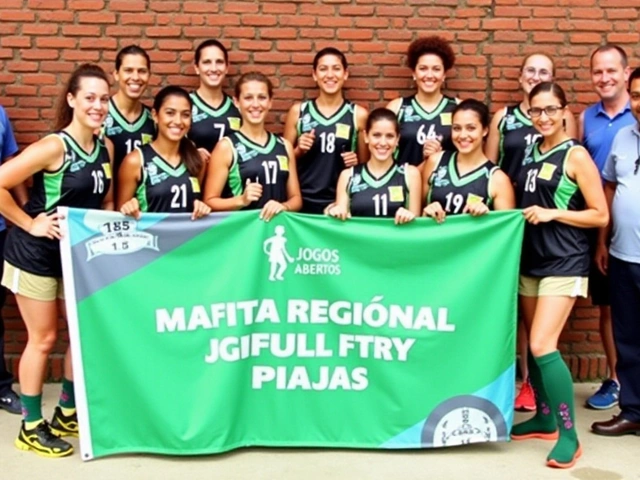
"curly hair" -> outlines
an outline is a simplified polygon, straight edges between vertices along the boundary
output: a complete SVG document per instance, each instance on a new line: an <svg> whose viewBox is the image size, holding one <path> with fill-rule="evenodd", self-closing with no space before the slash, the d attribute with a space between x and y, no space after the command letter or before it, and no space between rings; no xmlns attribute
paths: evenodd
<svg viewBox="0 0 640 480"><path fill-rule="evenodd" d="M409 46L407 53L407 64L413 71L416 67L419 59L422 55L431 54L438 56L442 61L445 71L449 70L454 66L455 60L455 53L447 40L437 36L431 36L415 39Z"/></svg>

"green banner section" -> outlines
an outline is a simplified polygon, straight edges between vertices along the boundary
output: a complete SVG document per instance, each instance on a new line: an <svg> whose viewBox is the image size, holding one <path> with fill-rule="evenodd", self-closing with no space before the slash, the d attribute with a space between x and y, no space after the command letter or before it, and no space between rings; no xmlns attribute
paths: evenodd
<svg viewBox="0 0 640 480"><path fill-rule="evenodd" d="M517 278L523 222L519 211L497 212L480 218L450 217L441 226L426 218L398 227L388 220L352 219L345 222L318 216L282 214L266 224L253 212L221 214L192 222L187 215L144 215L139 222L112 212L68 210L62 248L66 293L75 370L83 459L128 452L143 452L178 455L217 453L244 446L288 446L382 448L425 448L507 439L512 420Z"/></svg>

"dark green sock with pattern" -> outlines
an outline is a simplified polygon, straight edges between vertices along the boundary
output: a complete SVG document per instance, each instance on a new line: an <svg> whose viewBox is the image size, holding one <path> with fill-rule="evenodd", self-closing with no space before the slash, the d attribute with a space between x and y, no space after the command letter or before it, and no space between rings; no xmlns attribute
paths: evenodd
<svg viewBox="0 0 640 480"><path fill-rule="evenodd" d="M535 359L542 375L545 389L548 395L552 411L556 415L559 431L559 439L547 458L548 461L553 461L559 464L568 464L573 461L579 448L579 444L575 424L575 413L573 379L569 370L561 356L558 350Z"/></svg>
<svg viewBox="0 0 640 480"><path fill-rule="evenodd" d="M543 383L540 369L535 359L529 351L527 358L530 382L534 391L536 402L536 414L529 420L513 426L511 433L515 436L525 436L539 434L550 434L555 432L557 428L557 424L555 416L552 412L546 390Z"/></svg>

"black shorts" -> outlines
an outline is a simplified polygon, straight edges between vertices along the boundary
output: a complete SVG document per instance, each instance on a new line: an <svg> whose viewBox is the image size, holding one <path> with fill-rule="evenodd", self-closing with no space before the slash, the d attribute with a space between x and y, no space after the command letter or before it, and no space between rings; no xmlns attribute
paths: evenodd
<svg viewBox="0 0 640 480"><path fill-rule="evenodd" d="M609 283L608 277L602 274L595 264L593 258L595 254L597 239L597 230L590 230L588 233L590 248L590 252L591 264L589 276L589 292L593 306L610 306Z"/></svg>

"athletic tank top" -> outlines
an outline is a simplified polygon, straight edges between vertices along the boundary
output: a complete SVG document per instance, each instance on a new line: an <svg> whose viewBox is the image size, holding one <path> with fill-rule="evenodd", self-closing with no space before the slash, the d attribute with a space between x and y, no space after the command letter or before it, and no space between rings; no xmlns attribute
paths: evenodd
<svg viewBox="0 0 640 480"><path fill-rule="evenodd" d="M518 171L524 159L525 150L536 142L541 136L534 127L530 119L520 108L519 103L518 105L506 107L506 111L498 126L500 142L499 147L498 164L501 168L508 176L513 183L517 182Z"/></svg>
<svg viewBox="0 0 640 480"><path fill-rule="evenodd" d="M325 117L319 110L315 101L306 101L301 104L297 130L298 136L315 130L315 141L311 149L298 159L297 164L299 178L303 201L325 206L334 201L336 194L336 187L340 174L345 167L341 154L348 151L355 152L357 147L356 105L345 100L341 107L331 117Z"/></svg>
<svg viewBox="0 0 640 480"><path fill-rule="evenodd" d="M201 190L198 178L191 176L185 164L182 162L176 167L171 166L166 160L155 151L151 145L149 144L137 148L141 157L141 169L142 177L134 195L138 199L141 212L164 213L192 213L195 200L201 200Z"/></svg>
<svg viewBox="0 0 640 480"><path fill-rule="evenodd" d="M64 158L61 167L54 172L40 171L34 174L30 198L24 208L25 212L33 218L42 213L52 214L59 206L90 209L100 209L111 184L112 175L108 152L102 140L94 136L94 147L91 153L85 152L68 133L62 131L53 134L64 143ZM5 247L5 259L17 268L38 275L50 277L62 277L59 247L59 241L41 237L36 237L15 226L9 231Z"/></svg>
<svg viewBox="0 0 640 480"><path fill-rule="evenodd" d="M415 96L410 97L404 97L397 115L400 126L400 140L396 156L397 163L401 164L408 163L415 166L420 165L423 161L423 146L426 140L441 137L441 143L443 150L455 150L451 138L452 113L456 105L455 99L445 96L433 111L427 112L418 102Z"/></svg>
<svg viewBox="0 0 640 480"><path fill-rule="evenodd" d="M462 176L459 175L456 162L457 152L444 151L438 165L431 175L429 181L430 187L426 203L439 202L448 215L454 215L461 214L467 204L481 202L492 208L492 199L490 193L490 184L492 175L499 169L493 162L489 161Z"/></svg>
<svg viewBox="0 0 640 480"><path fill-rule="evenodd" d="M128 154L137 147L144 145L152 141L155 135L155 125L152 118L150 109L143 104L140 116L135 121L131 123L119 112L112 97L108 106L108 113L103 125L102 132L106 137L110 139L114 147L114 159L113 163L114 181L114 186L117 190L117 182L118 172L124 158Z"/></svg>
<svg viewBox="0 0 640 480"><path fill-rule="evenodd" d="M380 178L376 179L370 172L365 163L354 166L347 188L350 199L350 211L352 216L361 217L386 217L393 218L399 208L403 207L407 204L409 197L408 183L406 177L406 169L404 165L393 164L389 170Z"/></svg>
<svg viewBox="0 0 640 480"><path fill-rule="evenodd" d="M230 97L225 94L222 102L218 108L214 108L207 103L196 92L190 94L193 103L192 114L192 123L188 135L189 139L193 141L197 148L203 148L209 152L213 150L218 142L231 131L239 129L241 125L241 116Z"/></svg>
<svg viewBox="0 0 640 480"><path fill-rule="evenodd" d="M263 188L262 196L259 200L250 204L246 209L260 209L270 200L285 202L287 198L287 183L289 175L289 160L284 140L280 137L269 132L266 144L262 146L253 142L239 131L233 131L226 137L231 144L233 155L227 185L233 196L238 196L243 194L247 180L260 183Z"/></svg>
<svg viewBox="0 0 640 480"><path fill-rule="evenodd" d="M516 190L518 198L517 206L523 209L533 205L545 208L579 211L585 209L585 202L577 184L565 174L566 161L572 149L580 145L576 140L568 139L542 155L539 150L540 141L526 149L524 160L519 172ZM590 261L586 229L574 227L555 221L533 225L526 222L521 261L521 274L537 277L558 276L588 276Z"/></svg>

